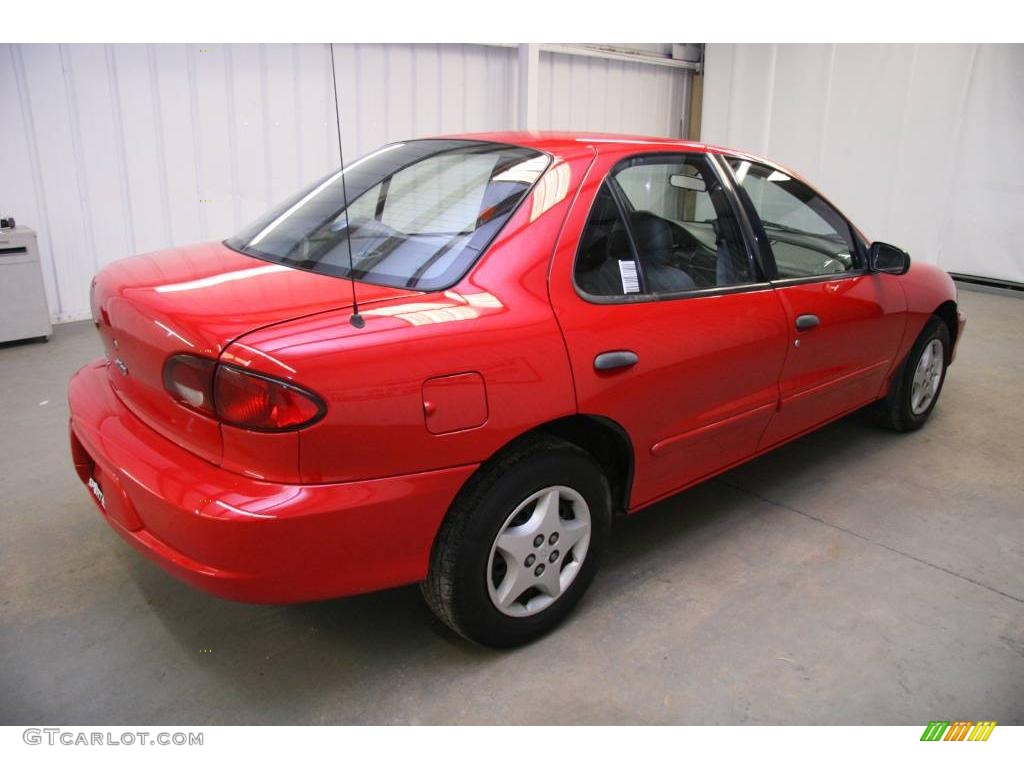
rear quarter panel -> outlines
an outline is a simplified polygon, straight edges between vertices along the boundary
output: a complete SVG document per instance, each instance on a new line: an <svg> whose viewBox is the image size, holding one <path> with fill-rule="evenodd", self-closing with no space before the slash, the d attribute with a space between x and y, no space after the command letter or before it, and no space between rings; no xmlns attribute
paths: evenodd
<svg viewBox="0 0 1024 768"><path fill-rule="evenodd" d="M348 310L324 313L250 333L228 347L221 359L294 381L318 393L328 405L324 420L298 433L301 481L307 483L338 482L391 476L482 462L517 436L541 423L575 413L575 397L566 350L548 298L548 272L551 254L572 196L593 156L588 152L569 159L557 158L470 274L450 290L378 303L363 312L365 328L352 327ZM427 428L428 414L434 424L460 420L462 413L425 414L424 383L433 378L478 373L487 398L483 424L440 434ZM470 421L479 421L479 403L444 397L439 407L464 408Z"/></svg>

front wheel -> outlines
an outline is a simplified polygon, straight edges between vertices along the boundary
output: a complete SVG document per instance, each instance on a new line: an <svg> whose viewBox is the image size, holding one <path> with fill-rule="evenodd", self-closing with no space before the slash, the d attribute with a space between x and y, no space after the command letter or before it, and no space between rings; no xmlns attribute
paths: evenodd
<svg viewBox="0 0 1024 768"><path fill-rule="evenodd" d="M880 404L880 421L885 426L903 432L916 430L926 422L936 404L944 382L950 345L949 329L940 318L933 316L928 322L909 353L903 368L894 380L889 394Z"/></svg>
<svg viewBox="0 0 1024 768"><path fill-rule="evenodd" d="M443 525L432 554L430 570L421 590L434 613L458 634L485 645L505 648L529 642L552 629L572 610L592 580L607 542L611 517L609 484L594 459L580 448L555 438L543 437L525 441L484 467L459 495Z"/></svg>

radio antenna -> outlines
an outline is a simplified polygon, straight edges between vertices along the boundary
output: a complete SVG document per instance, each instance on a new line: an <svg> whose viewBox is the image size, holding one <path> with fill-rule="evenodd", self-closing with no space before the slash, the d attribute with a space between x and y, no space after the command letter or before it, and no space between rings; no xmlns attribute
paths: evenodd
<svg viewBox="0 0 1024 768"><path fill-rule="evenodd" d="M348 253L349 271L349 276L352 294L352 308L353 312L350 318L350 323L357 328L365 327L365 321L359 312L356 293L348 205L345 171L346 171L343 153L339 101L336 77L336 72L334 52L334 44L329 42L335 112L336 117L339 157L341 168L341 180L345 223L346 241Z"/></svg>

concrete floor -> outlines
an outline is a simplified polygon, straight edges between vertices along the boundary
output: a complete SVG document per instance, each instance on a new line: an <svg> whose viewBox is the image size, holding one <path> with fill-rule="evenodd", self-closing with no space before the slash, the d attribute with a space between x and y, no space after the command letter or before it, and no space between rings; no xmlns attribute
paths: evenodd
<svg viewBox="0 0 1024 768"><path fill-rule="evenodd" d="M143 560L106 527L71 469L67 451L65 385L68 376L100 349L89 323L58 327L51 343L0 348L0 724L87 723L827 723L924 724L933 719L1024 721L1024 299L961 290L970 325L937 409L925 430L908 436L877 430L858 414L618 524L610 557L580 609L559 631L527 648L503 653L475 647L453 637L431 617L415 587L355 598L293 607L256 607L220 601L185 587Z"/></svg>

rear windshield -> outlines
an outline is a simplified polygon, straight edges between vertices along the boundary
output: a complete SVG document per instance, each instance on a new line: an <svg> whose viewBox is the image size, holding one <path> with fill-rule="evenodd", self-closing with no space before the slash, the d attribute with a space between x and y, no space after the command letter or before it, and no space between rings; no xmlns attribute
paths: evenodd
<svg viewBox="0 0 1024 768"><path fill-rule="evenodd" d="M258 258L309 271L392 286L423 290L445 289L456 283L488 245L548 165L548 156L531 149L491 143L456 140L420 140L388 145L322 179L225 242L230 247ZM342 181L349 201L346 222ZM349 271L349 244L353 268Z"/></svg>

